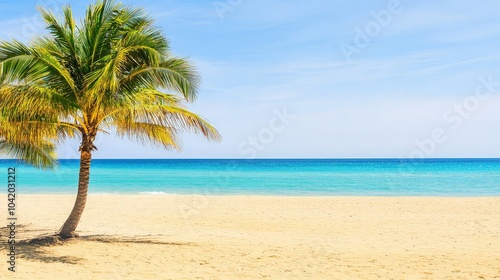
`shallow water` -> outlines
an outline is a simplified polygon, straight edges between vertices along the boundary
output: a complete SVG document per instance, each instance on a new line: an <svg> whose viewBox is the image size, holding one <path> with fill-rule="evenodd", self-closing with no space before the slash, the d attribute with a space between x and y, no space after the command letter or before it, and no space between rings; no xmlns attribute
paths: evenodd
<svg viewBox="0 0 500 280"><path fill-rule="evenodd" d="M97 160L92 161L90 193L151 194L187 194L220 195L245 194L256 195L302 195L410 196L500 196L500 159L436 159L414 160L386 159L187 159L150 160L146 159L122 160ZM0 160L0 166L7 179L7 167L16 167L17 193L76 193L79 162L75 160L61 160L59 168L54 171L43 171L23 165L13 160Z"/></svg>

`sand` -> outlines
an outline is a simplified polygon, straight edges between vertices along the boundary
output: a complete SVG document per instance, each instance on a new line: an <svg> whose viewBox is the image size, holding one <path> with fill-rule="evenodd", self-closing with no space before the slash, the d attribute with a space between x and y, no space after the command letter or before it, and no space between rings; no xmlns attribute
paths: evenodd
<svg viewBox="0 0 500 280"><path fill-rule="evenodd" d="M21 246L17 248L18 256L15 273L9 273L7 261L0 262L0 279L257 279L500 279L500 198L348 197L198 196L156 195L91 195L79 227L82 239L55 246ZM23 195L18 198L18 240L55 232L61 226L71 209L74 197L66 195ZM3 228L0 254L7 260L6 232ZM0 220L7 222L6 209L1 209ZM2 208L8 207L2 202Z"/></svg>

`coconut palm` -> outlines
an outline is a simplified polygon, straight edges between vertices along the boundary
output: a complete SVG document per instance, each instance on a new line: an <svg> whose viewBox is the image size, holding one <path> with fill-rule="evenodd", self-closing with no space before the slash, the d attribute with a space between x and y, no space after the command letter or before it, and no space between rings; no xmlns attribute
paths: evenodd
<svg viewBox="0 0 500 280"><path fill-rule="evenodd" d="M85 207L88 189L92 154L97 148L93 143L99 133L114 132L121 136L168 149L180 149L178 135L183 131L202 134L209 140L219 141L220 136L214 127L201 117L186 109L186 103L196 100L199 77L188 60L173 56L169 50L169 43L159 29L153 26L153 21L143 10L124 6L119 3L104 0L88 7L84 18L79 25L75 24L70 6L63 8L63 18L59 19L50 11L39 8L50 35L35 38L29 46L16 40L0 42L0 81L3 85L0 89L0 115L3 121L20 123L24 131L30 131L34 128L40 128L40 133L24 132L24 137L32 142L28 147L46 147L46 163L50 163L50 154L55 144L70 137L80 137L80 166L77 197L72 211L58 233L63 239L78 236L75 232ZM37 152L25 153L25 157L43 154ZM19 151L24 149L14 147L13 151Z"/></svg>
<svg viewBox="0 0 500 280"><path fill-rule="evenodd" d="M9 113L10 118L8 119L0 112L0 154L20 159L36 167L43 168L53 168L57 165L55 147L54 142L57 142L57 133L55 125L46 122L35 122L36 119L45 116L34 116L31 118L23 118L16 110ZM2 80L0 80L0 91L5 93L6 89L3 86ZM2 69L4 68L0 67L0 77L4 77ZM1 97L4 95L0 95L0 104L4 104Z"/></svg>
<svg viewBox="0 0 500 280"><path fill-rule="evenodd" d="M14 120L7 121L0 116L0 153L11 157L18 158L36 167L43 168L53 168L56 164L55 144L46 138L50 137L50 127L44 126L43 129L40 127L36 127L36 124L32 124L17 122ZM45 133L49 131L49 133L42 135L39 133ZM30 125L32 126L28 129L25 128Z"/></svg>

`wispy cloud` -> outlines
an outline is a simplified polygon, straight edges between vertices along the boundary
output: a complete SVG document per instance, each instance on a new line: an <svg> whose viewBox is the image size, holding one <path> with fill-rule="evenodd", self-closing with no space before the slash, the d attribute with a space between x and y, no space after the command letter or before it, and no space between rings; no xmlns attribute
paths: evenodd
<svg viewBox="0 0 500 280"><path fill-rule="evenodd" d="M267 123L274 109L286 107L297 115L296 122L260 155L263 156L404 156L416 138L423 137L433 128L442 124L441 112L475 91L478 76L491 75L495 81L500 79L499 56L500 38L500 20L497 15L499 4L492 0L477 2L461 0L448 0L433 2L401 0L403 11L392 19L350 63L346 61L338 47L341 42L354 43L356 34L354 28L365 28L367 23L374 20L372 12L386 8L389 1L370 1L344 2L323 0L313 1L257 0L253 1L197 0L134 1L122 0L127 4L143 6L155 19L171 41L173 54L190 57L197 66L203 79L198 102L189 106L213 122L224 134L224 143L205 149L199 139L186 137L184 156L238 156L237 149L238 144ZM500 122L499 101L496 96L477 111L462 130L450 134L450 142L438 155L448 156L477 154L484 155L489 151L500 151L494 141L485 142L481 139L499 139L500 134L491 129L492 124ZM31 29L22 23L36 13L34 7L37 1L16 5L0 2L0 38L7 39L13 36L22 37L23 29ZM100 157L114 157L120 155L120 151L132 145L137 156L179 156L175 154L163 153L147 148L137 148L127 141L116 144L114 137L109 144L109 153L104 149ZM218 2L231 4L222 19L213 4ZM85 6L93 0L72 3L81 15ZM31 33L39 33L44 28L39 28Z"/></svg>

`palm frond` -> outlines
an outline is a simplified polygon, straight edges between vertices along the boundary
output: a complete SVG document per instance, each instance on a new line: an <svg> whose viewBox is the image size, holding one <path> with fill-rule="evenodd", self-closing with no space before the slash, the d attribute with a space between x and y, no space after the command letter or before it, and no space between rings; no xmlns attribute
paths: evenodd
<svg viewBox="0 0 500 280"><path fill-rule="evenodd" d="M18 159L26 163L38 168L48 169L52 169L58 165L56 158L55 146L53 143L46 141L42 141L35 143L29 142L17 141L13 139L5 139L0 141L0 154L6 155L6 156Z"/></svg>
<svg viewBox="0 0 500 280"><path fill-rule="evenodd" d="M0 115L0 154L19 159L27 163L40 168L54 168L56 164L55 144L49 139L53 139L53 135L50 134L57 131L50 131L45 122L33 122L29 123L25 122L17 122L11 119L7 119Z"/></svg>
<svg viewBox="0 0 500 280"><path fill-rule="evenodd" d="M187 101L194 101L197 95L198 87L200 83L200 79L194 68L189 63L187 60L179 58L168 58L157 66L153 66L147 65L135 68L131 73L120 81L120 87L121 87L128 91L133 91L140 87L145 85L157 88L163 88L181 93Z"/></svg>
<svg viewBox="0 0 500 280"><path fill-rule="evenodd" d="M63 16L59 18L49 10L38 8L49 32L45 36L34 38L29 45L16 41L0 41L0 129L1 153L21 158L37 166L49 166L53 159L55 146L68 138L77 136L95 140L96 134L110 127L115 127L118 135L168 149L180 149L180 133L184 132L201 134L210 141L219 141L222 137L208 121L187 109L186 104L196 99L200 82L200 78L194 66L186 59L172 56L169 49L169 43L160 29L154 26L154 21L143 10L125 6L112 0L101 0L88 7L81 23L76 25L70 6L63 7Z"/></svg>
<svg viewBox="0 0 500 280"><path fill-rule="evenodd" d="M137 93L132 103L126 103L122 104L122 108L116 110L109 117L106 123L116 127L125 125L132 126L136 123L143 123L170 128L175 128L176 131L184 131L201 134L210 141L221 141L221 136L213 126L208 121L183 107L182 100L172 95L166 95L154 90L145 90Z"/></svg>
<svg viewBox="0 0 500 280"><path fill-rule="evenodd" d="M177 138L177 132L175 129L149 123L133 122L129 122L126 121L122 122L114 122L114 126L116 127L117 135L121 137L126 137L131 140L135 140L144 145L149 144L167 149L173 149L180 150L181 148L180 143Z"/></svg>

